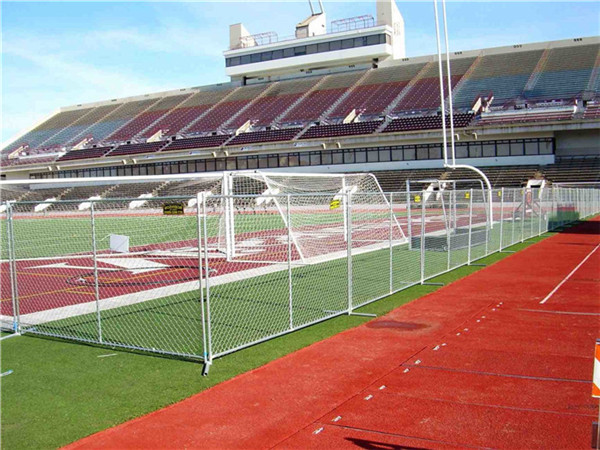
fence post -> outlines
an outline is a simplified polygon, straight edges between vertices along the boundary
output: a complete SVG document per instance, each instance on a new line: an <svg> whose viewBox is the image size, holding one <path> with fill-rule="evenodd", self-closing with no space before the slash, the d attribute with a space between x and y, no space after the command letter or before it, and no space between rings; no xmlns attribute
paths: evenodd
<svg viewBox="0 0 600 450"><path fill-rule="evenodd" d="M500 191L500 197L501 195L500 204L500 232L499 247L498 251L503 249L503 233L504 211L504 187L502 187Z"/></svg>
<svg viewBox="0 0 600 450"><path fill-rule="evenodd" d="M347 313L352 315L353 305L352 300L353 292L352 288L353 283L352 264L352 226L351 207L352 209L351 200L351 194L348 192L346 192L346 211L347 243L347 278L348 284L347 288L348 302L348 308Z"/></svg>
<svg viewBox="0 0 600 450"><path fill-rule="evenodd" d="M8 248L9 268L11 284L11 295L13 314L13 331L16 333L21 333L18 295L17 277L16 268L16 255L14 243L15 238L14 237L13 214L13 201L7 201L7 228Z"/></svg>
<svg viewBox="0 0 600 450"><path fill-rule="evenodd" d="M202 357L205 362L207 358L207 345L206 322L205 311L204 292L202 270L203 272L202 242L202 216L201 214L202 194L197 192L196 197L196 216L197 250L198 276L200 296L201 315L202 327Z"/></svg>
<svg viewBox="0 0 600 450"><path fill-rule="evenodd" d="M522 210L521 231L521 242L524 242L524 223L526 215L526 188L524 188L522 194Z"/></svg>
<svg viewBox="0 0 600 450"><path fill-rule="evenodd" d="M205 360L203 375L207 375L213 358L212 353L212 338L211 321L210 298L210 272L208 252L207 212L206 203L206 194L202 192L202 203L203 229L204 263L204 275L206 287L206 294L205 298L206 310L206 322L207 344L207 357ZM222 213L226 213L226 211L222 211Z"/></svg>
<svg viewBox="0 0 600 450"><path fill-rule="evenodd" d="M472 233L472 225L473 203L473 189L471 188L469 192L469 217L468 240L468 249L467 264L470 265L471 261L471 255Z"/></svg>
<svg viewBox="0 0 600 450"><path fill-rule="evenodd" d="M390 295L393 291L393 223L394 219L393 204L393 193L390 193L389 210L389 271L389 289Z"/></svg>
<svg viewBox="0 0 600 450"><path fill-rule="evenodd" d="M423 189L421 192L421 228L420 251L420 266L421 284L424 284L425 280L425 196L425 192Z"/></svg>
<svg viewBox="0 0 600 450"><path fill-rule="evenodd" d="M407 226L409 245L409 249L412 249L412 231L411 208L411 196L409 187L409 181L407 180L406 202L407 208Z"/></svg>
<svg viewBox="0 0 600 450"><path fill-rule="evenodd" d="M100 343L103 343L103 339L100 307L99 303L100 299L99 287L98 272L97 249L96 233L95 214L95 203L93 200L90 205L91 230L93 263L94 283L94 289L96 305L96 310L98 334L98 339Z"/></svg>
<svg viewBox="0 0 600 450"><path fill-rule="evenodd" d="M287 251L288 273L288 285L289 307L289 325L291 331L294 328L293 323L293 295L292 272L292 251L291 226L290 201L290 194L287 194L287 208L286 212L287 220Z"/></svg>

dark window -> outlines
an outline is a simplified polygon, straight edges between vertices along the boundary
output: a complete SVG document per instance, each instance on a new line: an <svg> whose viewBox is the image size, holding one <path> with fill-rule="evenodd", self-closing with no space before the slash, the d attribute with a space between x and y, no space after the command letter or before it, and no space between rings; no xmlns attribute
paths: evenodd
<svg viewBox="0 0 600 450"><path fill-rule="evenodd" d="M336 151L332 152L332 164L343 164L343 152L339 151Z"/></svg>
<svg viewBox="0 0 600 450"><path fill-rule="evenodd" d="M252 63L256 63L261 61L261 55L260 53L256 53L251 55L251 61Z"/></svg>
<svg viewBox="0 0 600 450"><path fill-rule="evenodd" d="M283 49L283 56L284 58L289 57L291 57L295 55L295 49L293 48L285 48L287 49Z"/></svg>
<svg viewBox="0 0 600 450"><path fill-rule="evenodd" d="M456 146L455 151L455 157L458 158L466 158L469 156L468 153L468 148L465 144L461 144ZM450 152L451 151L447 152L450 153Z"/></svg>
<svg viewBox="0 0 600 450"><path fill-rule="evenodd" d="M249 55L245 55L240 57L241 59L241 64L247 64L251 62L251 56Z"/></svg>
<svg viewBox="0 0 600 450"><path fill-rule="evenodd" d="M340 50L342 47L342 41L338 41L340 40L336 41L333 41L329 43L330 49L330 51Z"/></svg>
<svg viewBox="0 0 600 450"><path fill-rule="evenodd" d="M278 164L278 156L276 155L269 155L268 162L268 167L271 168L275 168L279 167Z"/></svg>
<svg viewBox="0 0 600 450"><path fill-rule="evenodd" d="M342 40L342 49L348 49L353 47L354 45L354 40L352 39L346 39Z"/></svg>
<svg viewBox="0 0 600 450"><path fill-rule="evenodd" d="M246 157L238 157L237 160L237 166L238 170L244 170L248 168L247 159Z"/></svg>
<svg viewBox="0 0 600 450"><path fill-rule="evenodd" d="M332 164L332 157L331 152L322 152L321 161L323 166L324 165L328 165Z"/></svg>
<svg viewBox="0 0 600 450"><path fill-rule="evenodd" d="M317 52L319 53L326 52L330 50L330 43L328 42L323 42L325 43L321 43L317 44Z"/></svg>
<svg viewBox="0 0 600 450"><path fill-rule="evenodd" d="M272 52L273 58L274 59L279 59L283 58L283 50L275 50Z"/></svg>
<svg viewBox="0 0 600 450"><path fill-rule="evenodd" d="M494 157L495 155L495 143L484 143L482 146L482 155L485 157Z"/></svg>
<svg viewBox="0 0 600 450"><path fill-rule="evenodd" d="M442 151L441 147L436 145L437 146L430 147L429 152L429 158L432 159L441 159L442 157Z"/></svg>
<svg viewBox="0 0 600 450"><path fill-rule="evenodd" d="M346 150L344 153L344 163L348 164L352 164L355 163L354 151L352 150Z"/></svg>
<svg viewBox="0 0 600 450"><path fill-rule="evenodd" d="M273 59L273 52L269 51L261 53L261 60L264 61L269 61Z"/></svg>
<svg viewBox="0 0 600 450"><path fill-rule="evenodd" d="M509 141L502 141L497 143L497 156L509 156L510 152L510 146L508 142Z"/></svg>
<svg viewBox="0 0 600 450"><path fill-rule="evenodd" d="M377 149L369 149L367 153L367 162L378 162L379 160L379 153Z"/></svg>
<svg viewBox="0 0 600 450"><path fill-rule="evenodd" d="M478 158L483 156L482 151L481 144L477 143L470 143L468 144L469 152L469 157L474 158Z"/></svg>
<svg viewBox="0 0 600 450"><path fill-rule="evenodd" d="M415 149L414 147L404 148L404 160L415 160Z"/></svg>
<svg viewBox="0 0 600 450"><path fill-rule="evenodd" d="M389 149L379 150L379 161L382 162L387 162L391 160L390 154L390 150Z"/></svg>
<svg viewBox="0 0 600 450"><path fill-rule="evenodd" d="M366 161L366 155L367 153L365 149L358 149L354 151L355 157L355 163L365 163Z"/></svg>
<svg viewBox="0 0 600 450"><path fill-rule="evenodd" d="M280 155L279 158L279 167L288 167L288 155Z"/></svg>
<svg viewBox="0 0 600 450"><path fill-rule="evenodd" d="M297 153L295 154L290 154L288 158L289 160L289 167L297 167L299 164L299 158Z"/></svg>
<svg viewBox="0 0 600 450"><path fill-rule="evenodd" d="M376 45L380 43L380 35L370 35L372 36L367 36L366 40L367 44L365 45Z"/></svg>
<svg viewBox="0 0 600 450"><path fill-rule="evenodd" d="M294 54L295 56L304 55L307 53L306 46L297 46L299 47L294 47Z"/></svg>
<svg viewBox="0 0 600 450"><path fill-rule="evenodd" d="M354 47L361 47L366 45L366 38L362 37L357 37L359 38L354 38Z"/></svg>
<svg viewBox="0 0 600 450"><path fill-rule="evenodd" d="M317 44L314 44L306 46L306 54L313 54L318 52L318 48Z"/></svg>
<svg viewBox="0 0 600 450"><path fill-rule="evenodd" d="M306 166L310 165L310 159L309 155L305 153L301 153L299 156L300 167L301 166Z"/></svg>
<svg viewBox="0 0 600 450"><path fill-rule="evenodd" d="M310 154L310 165L312 166L321 165L321 156L320 152L314 152Z"/></svg>
<svg viewBox="0 0 600 450"><path fill-rule="evenodd" d="M422 160L429 159L429 147L427 146L417 146L417 160Z"/></svg>
<svg viewBox="0 0 600 450"><path fill-rule="evenodd" d="M266 155L260 155L258 160L259 168L259 169L268 168L268 159Z"/></svg>
<svg viewBox="0 0 600 450"><path fill-rule="evenodd" d="M258 160L255 155L251 157L249 157L247 162L248 168L249 169L257 169L258 167Z"/></svg>
<svg viewBox="0 0 600 450"><path fill-rule="evenodd" d="M513 156L520 156L524 154L524 142L522 141L514 141L510 143L510 155Z"/></svg>
<svg viewBox="0 0 600 450"><path fill-rule="evenodd" d="M226 160L227 170L235 170L237 169L236 158L229 158Z"/></svg>
<svg viewBox="0 0 600 450"><path fill-rule="evenodd" d="M525 154L528 155L535 155L539 154L538 142L539 141L536 140L532 141L526 141L525 144Z"/></svg>
<svg viewBox="0 0 600 450"><path fill-rule="evenodd" d="M391 154L392 161L402 161L403 159L403 151L400 149L392 149Z"/></svg>

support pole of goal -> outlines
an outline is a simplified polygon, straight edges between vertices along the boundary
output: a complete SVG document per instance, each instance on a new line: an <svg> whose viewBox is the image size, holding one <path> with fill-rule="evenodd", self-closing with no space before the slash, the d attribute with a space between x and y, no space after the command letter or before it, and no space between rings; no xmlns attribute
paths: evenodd
<svg viewBox="0 0 600 450"><path fill-rule="evenodd" d="M16 267L16 253L14 239L14 233L13 202L9 201L7 203L7 231L8 243L9 265L11 284L11 296L13 312L13 329L14 333L19 334L21 331L19 310L18 291Z"/></svg>
<svg viewBox="0 0 600 450"><path fill-rule="evenodd" d="M293 294L292 271L292 247L291 220L290 206L291 208L290 194L288 194L287 197L286 213L287 223L287 254L288 276L288 284L289 306L289 327L292 331L294 327L293 322Z"/></svg>
<svg viewBox="0 0 600 450"><path fill-rule="evenodd" d="M235 256L235 234L234 213L233 186L233 178L230 172L224 172L223 177L223 193L225 197L224 200L225 230L226 252L227 260L232 260Z"/></svg>
<svg viewBox="0 0 600 450"><path fill-rule="evenodd" d="M206 310L207 349L207 356L205 360L203 371L204 376L208 375L208 372L212 363L212 337L211 320L210 297L210 272L208 252L207 214L206 201L206 195L202 194L203 237L204 257L204 275L206 287L206 294L205 298Z"/></svg>
<svg viewBox="0 0 600 450"><path fill-rule="evenodd" d="M197 193L196 197L196 201L197 249L198 276L199 286L200 311L202 324L202 350L203 360L207 361L207 344L206 321L204 294L203 279L202 272L203 274L202 231L202 224L201 205L203 205L203 201L204 193Z"/></svg>
<svg viewBox="0 0 600 450"><path fill-rule="evenodd" d="M92 201L90 207L91 229L91 233L93 261L94 284L94 288L96 305L97 325L98 331L98 339L101 344L103 341L102 327L101 318L101 314L99 302L100 298L99 289L98 270L97 251L96 235L95 216L95 203L96 202Z"/></svg>

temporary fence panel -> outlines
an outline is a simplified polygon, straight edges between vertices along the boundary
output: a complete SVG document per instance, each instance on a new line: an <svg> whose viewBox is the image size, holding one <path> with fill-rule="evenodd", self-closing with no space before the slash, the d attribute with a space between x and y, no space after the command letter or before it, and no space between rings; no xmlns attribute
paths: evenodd
<svg viewBox="0 0 600 450"><path fill-rule="evenodd" d="M81 200L16 201L4 204L0 230L2 258L0 320L3 329L202 360L209 363L217 357L353 310L363 305L553 229L600 212L600 190L594 189L551 188L542 190L496 189L490 197L479 189L403 192L384 195L375 189L354 189L350 177L320 183L326 192L314 192L313 179L271 178L267 182L246 177L235 179L224 189L222 179L184 184L180 196L155 196L88 200L83 207ZM250 180L254 183L253 194L228 194Z"/></svg>

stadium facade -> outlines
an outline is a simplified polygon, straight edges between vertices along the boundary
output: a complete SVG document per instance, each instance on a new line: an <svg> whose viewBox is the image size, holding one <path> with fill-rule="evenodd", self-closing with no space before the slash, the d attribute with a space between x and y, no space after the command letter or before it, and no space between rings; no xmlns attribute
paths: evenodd
<svg viewBox="0 0 600 450"><path fill-rule="evenodd" d="M230 48L224 52L226 70L231 82L63 107L12 141L1 153L2 179L16 179L153 175L254 169L329 172L371 172L428 169L443 172L440 102L437 56L405 57L403 19L393 0L377 2L377 15L332 21L328 30L323 8L298 24L293 38L279 38L274 32L251 35L241 23L230 26ZM584 181L596 181L600 140L600 37L596 36L458 52L451 54L451 80L457 143L457 161L485 168L527 167L528 173L551 171L565 163L583 165Z"/></svg>

